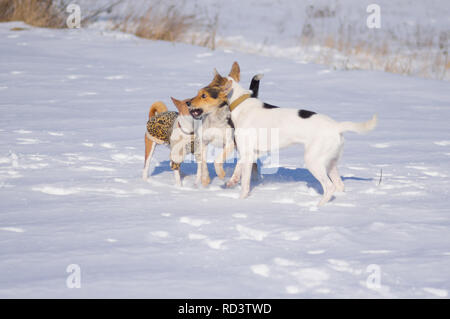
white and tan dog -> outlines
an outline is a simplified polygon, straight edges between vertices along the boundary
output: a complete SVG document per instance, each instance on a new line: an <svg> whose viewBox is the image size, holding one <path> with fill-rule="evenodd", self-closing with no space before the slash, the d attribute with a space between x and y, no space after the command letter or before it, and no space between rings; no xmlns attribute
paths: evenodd
<svg viewBox="0 0 450 319"><path fill-rule="evenodd" d="M233 77L222 77L216 73L214 91L209 87L200 89L197 95L190 102L191 115L193 109L203 113L212 112L224 103L230 104L231 118L235 128L235 138L240 157L232 177L226 185L230 187L238 183L242 176L241 198L247 197L250 190L251 166L256 161L259 154L269 152L295 144L304 144L305 148L304 159L307 168L320 183L323 189L323 196L318 205L322 205L328 202L336 191L344 191L344 185L337 168L338 161L341 155L344 142L343 133L349 131L364 133L374 129L377 123L377 115L373 116L371 120L363 123L345 122L338 122L325 115L315 113L310 111L287 108L281 108L267 104L256 98L251 98L251 92L241 87ZM279 141L266 143L261 141L267 138L260 133L275 130Z"/></svg>
<svg viewBox="0 0 450 319"><path fill-rule="evenodd" d="M154 102L150 108L149 115L149 119L147 123L145 137L145 161L142 176L144 180L148 180L148 173L151 161L156 145L168 145L170 148L170 164L171 168L174 172L175 181L177 186L181 186L180 166L187 154L193 153L199 162L199 154L195 151L197 142L194 133L194 122L189 113L188 107L189 99L180 101L172 97L172 100L179 112L168 111L167 106L162 102Z"/></svg>
<svg viewBox="0 0 450 319"><path fill-rule="evenodd" d="M196 186L201 182L205 186L209 184L210 180L206 159L208 144L223 149L214 162L214 166L217 176L222 179L226 176L223 167L226 158L234 151L235 144L234 139L234 128L231 121L231 115L228 106L217 108L206 116L189 111L190 99L178 100L172 97L172 101L179 112L169 111L166 105L162 102L154 102L150 108L145 137L145 160L143 174L143 179L147 181L150 164L156 145L161 144L170 146L170 165L174 173L176 185L181 186L180 166L188 153L193 153L197 163L197 171ZM253 96L257 96L262 75L259 74L253 77L250 86ZM237 82L240 78L240 72L239 67L236 62L229 73ZM196 131L193 118L202 119L202 125ZM258 174L256 165L254 165L254 176Z"/></svg>
<svg viewBox="0 0 450 319"><path fill-rule="evenodd" d="M190 101L187 102L192 117L198 120L202 120L201 124L194 134L199 138L200 146L199 154L201 159L197 171L196 184L206 186L210 183L210 178L207 166L207 150L209 145L222 149L214 161L214 166L217 176L221 179L225 179L225 173L223 165L229 155L233 153L235 147L234 134L234 126L231 120L231 114L228 106L225 102L218 106L210 109L206 112L205 111L191 106ZM205 88L210 96L217 97L219 93L219 85L222 77L216 72L213 81ZM252 97L258 97L259 82L263 76L261 73L253 77L250 86ZM229 76L236 82L240 82L240 70L239 65L235 62L232 66ZM257 178L258 174L257 164L255 164L252 169L254 178Z"/></svg>

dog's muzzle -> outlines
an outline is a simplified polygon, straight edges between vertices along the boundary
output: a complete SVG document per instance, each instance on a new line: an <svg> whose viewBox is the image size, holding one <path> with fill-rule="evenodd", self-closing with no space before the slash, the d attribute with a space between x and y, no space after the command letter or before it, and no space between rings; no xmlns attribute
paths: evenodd
<svg viewBox="0 0 450 319"><path fill-rule="evenodd" d="M194 119L201 119L203 112L203 110L201 109L193 109L189 111L191 115Z"/></svg>

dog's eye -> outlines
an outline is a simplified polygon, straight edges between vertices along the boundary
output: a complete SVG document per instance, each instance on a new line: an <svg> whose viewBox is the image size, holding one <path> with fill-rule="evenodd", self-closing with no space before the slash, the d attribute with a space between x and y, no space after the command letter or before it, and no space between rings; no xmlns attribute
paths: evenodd
<svg viewBox="0 0 450 319"><path fill-rule="evenodd" d="M201 98L205 99L206 98L206 94L202 94L201 97Z"/></svg>

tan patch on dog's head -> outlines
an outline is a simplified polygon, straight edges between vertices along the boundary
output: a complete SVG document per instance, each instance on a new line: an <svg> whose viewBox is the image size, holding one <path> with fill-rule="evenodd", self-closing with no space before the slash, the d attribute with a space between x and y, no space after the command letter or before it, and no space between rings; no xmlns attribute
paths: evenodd
<svg viewBox="0 0 450 319"><path fill-rule="evenodd" d="M216 108L221 106L228 101L227 96L231 89L232 81L226 78L221 76L216 70L215 75L213 81L207 86L199 90L197 95L190 101L191 103L189 109L192 116L197 119L202 117L202 116L211 112Z"/></svg>
<svg viewBox="0 0 450 319"><path fill-rule="evenodd" d="M221 76L215 68L214 70L214 77L210 84L207 85L207 87L218 87L222 86L226 83L227 79L227 78Z"/></svg>
<svg viewBox="0 0 450 319"><path fill-rule="evenodd" d="M186 99L181 101L171 97L172 101L178 110L180 115L189 115L189 109L187 103L191 101L191 99Z"/></svg>
<svg viewBox="0 0 450 319"><path fill-rule="evenodd" d="M240 82L240 68L238 63L236 62L234 62L231 69L230 74L229 72L229 77L233 78L236 82Z"/></svg>

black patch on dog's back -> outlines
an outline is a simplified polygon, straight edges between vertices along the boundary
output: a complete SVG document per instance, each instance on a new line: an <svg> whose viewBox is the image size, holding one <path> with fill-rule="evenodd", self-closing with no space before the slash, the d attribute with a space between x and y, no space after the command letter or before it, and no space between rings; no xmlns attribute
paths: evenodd
<svg viewBox="0 0 450 319"><path fill-rule="evenodd" d="M273 109L278 108L280 107L276 106L266 103L263 103L263 107L267 109Z"/></svg>
<svg viewBox="0 0 450 319"><path fill-rule="evenodd" d="M306 119L318 113L306 110L299 110L298 112L298 116L304 119Z"/></svg>

